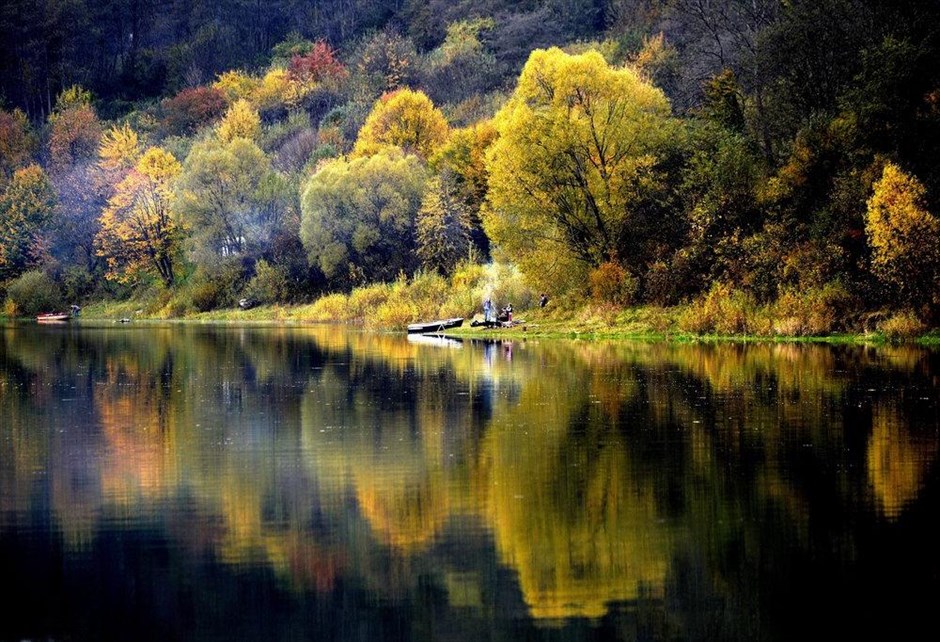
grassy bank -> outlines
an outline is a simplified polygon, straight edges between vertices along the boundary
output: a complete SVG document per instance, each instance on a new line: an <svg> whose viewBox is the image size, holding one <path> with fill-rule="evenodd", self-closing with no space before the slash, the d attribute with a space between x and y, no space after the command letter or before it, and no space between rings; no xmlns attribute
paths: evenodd
<svg viewBox="0 0 940 642"><path fill-rule="evenodd" d="M411 278L362 286L347 293L329 293L311 303L259 305L246 310L236 307L201 310L188 290L151 289L128 300L87 303L82 313L84 319L101 321L179 319L200 322L299 323L344 323L377 331L402 332L410 322L463 316L468 322L449 334L467 337L547 337L666 340L677 341L724 340L859 342L872 343L901 340L940 345L940 331L929 328L911 311L866 311L837 287L783 294L776 302L758 303L747 294L719 285L691 303L669 307L616 305L591 298L555 298L544 309L538 306L539 293L530 290L515 267L497 264L481 265L471 263L460 266L449 279L434 273L419 273ZM473 317L481 318L481 303L489 297L498 308L512 302L518 326L490 329L469 327Z"/></svg>
<svg viewBox="0 0 940 642"><path fill-rule="evenodd" d="M462 316L468 320L461 328L450 330L447 334L454 337L515 339L527 338L610 339L687 342L702 341L756 341L854 343L875 344L900 340L913 341L927 345L940 345L940 334L935 330L905 337L893 336L881 331L824 333L810 335L704 332L692 332L684 328L684 321L690 313L690 305L665 308L649 306L625 308L584 302L568 307L529 308L517 311L514 316L518 323L511 328L473 328L468 324L474 317L482 319L481 313L473 311L454 311L453 316ZM137 320L175 319L191 322L300 324L315 323L339 323L385 332L403 332L408 322L446 315L429 314L424 317L404 317L394 325L377 324L378 308L363 304L354 293L350 295L329 295L311 304L295 305L263 305L246 310L230 308L188 313L182 316L148 315L133 302L101 302L87 305L81 315L88 321L116 321L122 318Z"/></svg>

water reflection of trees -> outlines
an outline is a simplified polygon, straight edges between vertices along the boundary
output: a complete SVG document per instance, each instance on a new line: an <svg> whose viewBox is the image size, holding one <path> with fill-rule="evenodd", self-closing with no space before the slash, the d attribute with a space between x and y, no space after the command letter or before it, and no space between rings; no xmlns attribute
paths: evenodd
<svg viewBox="0 0 940 642"><path fill-rule="evenodd" d="M293 589L330 590L340 573L356 573L371 590L399 596L415 589L414 565L441 549L455 519L481 522L501 563L513 570L530 615L548 620L603 617L618 606L651 599L663 605L678 586L709 600L731 600L730 591L759 585L772 542L782 533L804 552L825 545L836 559L854 560L863 544L837 515L881 515L896 523L917 501L937 454L935 354L917 348L800 346L791 344L701 345L554 342L466 344L459 350L408 343L398 336L340 332L330 328L220 328L142 325L132 330L92 329L70 334L7 326L0 338L0 415L10 456L3 459L3 524L16 521L37 495L29 471L48 470L52 508L70 546L87 546L100 519L156 521L194 551L206 550L228 565L267 564ZM475 573L447 564L439 579L456 605L478 604L484 592ZM204 516L193 529L167 507L182 496ZM734 596L757 611L758 591ZM676 626L696 628L691 606Z"/></svg>

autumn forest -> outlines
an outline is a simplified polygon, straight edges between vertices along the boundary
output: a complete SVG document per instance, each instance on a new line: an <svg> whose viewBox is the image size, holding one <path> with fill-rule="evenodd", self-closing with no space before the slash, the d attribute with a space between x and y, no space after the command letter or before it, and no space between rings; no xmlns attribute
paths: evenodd
<svg viewBox="0 0 940 642"><path fill-rule="evenodd" d="M425 316L472 316L485 295L533 308L540 292L550 293L552 308L537 314L607 314L638 308L672 310L676 330L699 334L813 335L875 331L891 336L921 336L940 322L940 4L913 0L266 0L6 0L0 15L0 314L15 317L76 305L124 304L152 317L183 317L249 302L264 309L305 306L310 318L342 320L366 316L379 327L397 327Z"/></svg>

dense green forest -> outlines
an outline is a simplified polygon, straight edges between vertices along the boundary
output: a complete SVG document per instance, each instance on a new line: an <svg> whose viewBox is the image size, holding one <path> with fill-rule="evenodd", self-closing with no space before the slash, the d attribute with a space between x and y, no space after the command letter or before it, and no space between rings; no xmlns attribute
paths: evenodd
<svg viewBox="0 0 940 642"><path fill-rule="evenodd" d="M798 335L875 329L913 335L940 324L940 3L911 0L376 0L215 0L7 0L0 9L0 285L6 315L26 315L69 303L133 299L153 315L174 316L232 306L242 297L271 304L338 300L364 310L385 306L384 320L391 326L431 311L469 316L492 290L523 305L539 291L568 306L680 306L685 331ZM394 298L417 283L410 302Z"/></svg>

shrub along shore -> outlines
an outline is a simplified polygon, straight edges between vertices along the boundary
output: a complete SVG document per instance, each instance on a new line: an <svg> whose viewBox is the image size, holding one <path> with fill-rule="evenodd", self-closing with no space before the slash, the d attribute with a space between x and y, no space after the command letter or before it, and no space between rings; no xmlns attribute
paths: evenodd
<svg viewBox="0 0 940 642"><path fill-rule="evenodd" d="M709 339L845 342L917 341L923 343L940 343L940 334L906 312L852 312L838 296L784 297L770 304L757 304L753 299L729 288L713 287L707 295L692 302L669 307L620 305L593 298L551 298L543 309L538 304L541 293L528 288L516 267L498 264L482 265L464 264L449 279L434 273L419 273L416 277L354 288L350 293L330 293L309 304L260 304L245 310L236 306L203 311L180 307L172 297L162 296L88 304L81 313L85 321L150 320L182 320L196 322L251 323L340 323L380 332L403 332L409 323L440 318L463 317L466 321L463 327L447 332L453 336L506 338L519 337L622 339L686 341ZM516 324L511 328L470 327L472 318L482 319L482 301L489 297L499 309L512 302Z"/></svg>
<svg viewBox="0 0 940 642"><path fill-rule="evenodd" d="M514 315L522 321L513 327L487 328L469 326L469 321L483 316L478 312L468 317L463 327L449 330L444 334L455 337L504 339L519 338L583 339L670 341L682 342L708 340L805 342L836 343L880 343L890 341L912 341L923 344L940 344L940 334L935 330L911 333L877 329L826 333L811 335L777 334L709 332L694 332L683 329L682 318L690 313L691 306L664 308L649 306L622 308L586 302L579 308L560 310L522 309ZM231 308L188 314L181 317L154 317L141 314L126 302L100 302L83 309L83 320L87 322L115 322L124 318L136 321L154 321L169 320L194 323L275 324L294 325L320 323L342 324L379 332L405 332L406 324L395 326L382 326L369 319L373 310L366 310L363 316L353 317L347 314L330 317L323 314L324 308L316 303L301 305L265 305L246 310Z"/></svg>

